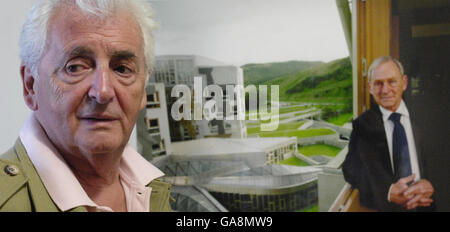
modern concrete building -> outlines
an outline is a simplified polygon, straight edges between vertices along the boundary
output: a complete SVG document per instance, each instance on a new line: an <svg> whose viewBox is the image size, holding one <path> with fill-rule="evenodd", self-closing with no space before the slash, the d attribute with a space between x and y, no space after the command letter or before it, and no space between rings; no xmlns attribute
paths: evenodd
<svg viewBox="0 0 450 232"><path fill-rule="evenodd" d="M247 135L245 121L243 120L237 120L239 115L245 115L245 98L243 88L236 88L237 85L243 87L243 74L242 69L236 66L225 65L221 66L208 66L208 63L199 63L198 66L200 74L206 76L206 85L216 85L222 89L222 99L223 103L222 107L218 109L218 115L223 118L224 118L223 123L215 123L216 129L206 125L210 122L203 120L197 123L201 129L205 129L207 130L201 130L198 137L201 138L213 136L217 134L226 134L233 138L245 138ZM226 120L226 118L230 118L231 116L232 120ZM209 100L213 98L207 98L204 100Z"/></svg>
<svg viewBox="0 0 450 232"><path fill-rule="evenodd" d="M171 152L171 139L169 129L169 125L164 84L158 83L150 83L146 86L147 98L147 107L140 114L137 123L137 132L138 140L137 138L138 148L141 153L146 159L151 160L156 157L172 153Z"/></svg>
<svg viewBox="0 0 450 232"><path fill-rule="evenodd" d="M247 162L250 166L261 166L267 164L274 164L291 157L297 152L297 137L273 137L271 138L246 138L242 139L222 138L208 138L195 140L191 141L177 142L172 143L172 156L178 160L220 160L243 161Z"/></svg>
<svg viewBox="0 0 450 232"><path fill-rule="evenodd" d="M272 212L291 212L301 210L317 203L317 175L320 169L313 167L303 167L284 165L278 165L272 164L252 169L224 177L215 177L209 183L204 185L205 189L230 211Z"/></svg>
<svg viewBox="0 0 450 232"><path fill-rule="evenodd" d="M194 85L194 77L200 77L202 84L202 92L205 87L209 85L214 85L218 86L222 89L224 106L221 108L219 107L217 115L223 118L234 116L234 120L207 120L203 118L202 120L187 120L177 121L169 118L171 136L174 141L180 141L196 139L208 137L223 137L242 138L246 137L246 128L244 120L237 120L238 113L245 114L245 102L243 88L237 88L235 92L230 93L225 86L229 85L232 86L243 85L243 79L242 68L229 65L205 57L189 55L169 55L165 56L156 56L154 70L149 82L164 83L166 90L167 107L170 111L173 103L178 99L171 97L172 88L177 85L187 85L191 90L191 99L194 99L195 92ZM212 97L202 97L202 103L212 99Z"/></svg>
<svg viewBox="0 0 450 232"><path fill-rule="evenodd" d="M178 142L174 142L172 148L172 154L154 162L166 175L163 180L174 185L172 195L176 200L171 207L178 211L284 211L297 211L317 203L317 175L320 169L313 167L299 167L275 164L296 154L297 150L296 138L253 138L241 139L207 138L197 140Z"/></svg>

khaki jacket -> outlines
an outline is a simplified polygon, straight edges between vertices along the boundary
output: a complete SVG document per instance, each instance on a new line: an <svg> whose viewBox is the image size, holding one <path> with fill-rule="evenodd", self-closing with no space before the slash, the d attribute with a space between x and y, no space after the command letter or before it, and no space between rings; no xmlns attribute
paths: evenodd
<svg viewBox="0 0 450 232"><path fill-rule="evenodd" d="M0 156L0 212L58 212L60 211L51 198L43 184L39 176L29 158L22 143L19 138L15 144L15 146L5 153ZM167 212L171 210L169 202L170 194L170 184L157 180L153 180L148 186L152 188L150 200L150 212ZM86 207L76 207L69 212L87 212Z"/></svg>

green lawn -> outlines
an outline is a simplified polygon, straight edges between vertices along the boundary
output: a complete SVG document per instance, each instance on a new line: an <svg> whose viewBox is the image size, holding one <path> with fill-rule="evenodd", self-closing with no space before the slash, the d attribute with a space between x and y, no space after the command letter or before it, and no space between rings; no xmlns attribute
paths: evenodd
<svg viewBox="0 0 450 232"><path fill-rule="evenodd" d="M260 132L260 128L259 126L257 127L250 127L252 128L247 127L247 134L255 134Z"/></svg>
<svg viewBox="0 0 450 232"><path fill-rule="evenodd" d="M306 109L312 107L310 106L294 106L292 107L288 107L280 108L279 111L280 114L293 112L297 111L306 110Z"/></svg>
<svg viewBox="0 0 450 232"><path fill-rule="evenodd" d="M259 133L260 138L261 137L294 137L303 138L317 136L334 134L335 132L329 129L325 128L315 128L315 129L295 130L297 129L289 130L285 130L269 132L263 132Z"/></svg>
<svg viewBox="0 0 450 232"><path fill-rule="evenodd" d="M302 160L294 156L279 162L279 164L289 165L298 166L309 166L309 164Z"/></svg>
<svg viewBox="0 0 450 232"><path fill-rule="evenodd" d="M316 205L310 206L310 207L299 210L296 212L319 212L318 204L314 204Z"/></svg>
<svg viewBox="0 0 450 232"><path fill-rule="evenodd" d="M335 157L341 150L340 148L324 144L317 144L315 145L303 146L298 148L298 152L302 154L307 156L316 155L324 155L332 157Z"/></svg>
<svg viewBox="0 0 450 232"><path fill-rule="evenodd" d="M296 113L295 116L300 116L306 114L314 113L318 111L319 110L314 110L310 111L302 113Z"/></svg>
<svg viewBox="0 0 450 232"><path fill-rule="evenodd" d="M303 120L302 122L295 122L279 124L277 129L275 131L293 130L298 128L299 127L304 124ZM250 134L254 134L261 133L261 131L261 129L259 125L258 127L247 128L247 133ZM263 133L268 133L266 132L262 132ZM248 123L247 126L249 125ZM253 123L252 125L254 125Z"/></svg>
<svg viewBox="0 0 450 232"><path fill-rule="evenodd" d="M342 114L337 117L333 117L327 120L330 123L334 124L338 126L343 126L345 123L350 122L351 122L353 115L352 113L345 113L347 114Z"/></svg>
<svg viewBox="0 0 450 232"><path fill-rule="evenodd" d="M295 106L291 107L287 107L279 108L279 114L281 114L293 112L298 111L305 110L311 107L312 106ZM257 111L247 111L246 114L246 120L249 120L249 116L250 112L255 113L257 113ZM270 107L267 107L268 114L269 115L265 117L270 117L272 115ZM259 114L257 114L257 118L259 119Z"/></svg>
<svg viewBox="0 0 450 232"><path fill-rule="evenodd" d="M258 125L259 127L260 123L261 122L251 122L247 121L246 124L246 126L254 126Z"/></svg>
<svg viewBox="0 0 450 232"><path fill-rule="evenodd" d="M279 124L278 129L276 130L280 131L285 130L289 130L296 129L305 123L306 122L302 121L300 122L294 122Z"/></svg>
<svg viewBox="0 0 450 232"><path fill-rule="evenodd" d="M291 118L293 117L288 116L286 117L280 117L279 120L280 121Z"/></svg>

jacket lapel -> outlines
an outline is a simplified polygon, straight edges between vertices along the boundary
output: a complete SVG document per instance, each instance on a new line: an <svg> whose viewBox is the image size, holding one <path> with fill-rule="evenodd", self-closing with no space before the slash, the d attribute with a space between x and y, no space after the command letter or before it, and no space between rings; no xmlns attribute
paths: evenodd
<svg viewBox="0 0 450 232"><path fill-rule="evenodd" d="M14 182L15 185L9 188L13 192L25 185L28 185L28 189L33 211L40 212L56 212L60 211L56 205L52 200L41 180L27 154L22 142L18 139L15 144L14 148L14 152L7 153L15 157L9 157L7 159L17 163L21 168L21 170L24 174L17 177L22 179ZM150 211L152 212L171 211L169 201L171 185L167 183L157 180L153 180L148 186L152 188L150 199ZM0 204L13 194L5 191L0 191ZM69 210L69 212L87 212L86 207L79 207Z"/></svg>
<svg viewBox="0 0 450 232"><path fill-rule="evenodd" d="M370 110L371 112L371 118L369 128L372 128L373 132L368 134L373 135L373 140L375 148L374 154L376 154L376 158L381 164L384 170L388 173L393 176L393 169L391 163L391 161L387 139L381 112L378 105L373 105Z"/></svg>
<svg viewBox="0 0 450 232"><path fill-rule="evenodd" d="M412 114L410 114L410 119L414 141L416 149L416 153L419 167L419 170L422 178L427 175L424 173L425 167L425 161L424 161L422 145L421 140L422 142L421 136L422 130Z"/></svg>
<svg viewBox="0 0 450 232"><path fill-rule="evenodd" d="M171 210L169 202L171 186L170 184L154 179L148 186L152 188L152 189L150 197L150 212L167 212L171 211Z"/></svg>
<svg viewBox="0 0 450 232"><path fill-rule="evenodd" d="M0 210L4 206L11 197L22 189L27 183L28 179L21 167L15 153L13 149L11 149L1 156L2 159L0 163L0 172L4 172L5 168L9 165L13 165L19 169L18 173L14 176L1 173L0 176ZM28 199L23 199L24 202ZM16 205L15 207L20 208Z"/></svg>
<svg viewBox="0 0 450 232"><path fill-rule="evenodd" d="M19 138L15 144L14 148L25 174L28 177L29 193L30 191L31 201L34 207L34 211L39 212L55 212L60 211L51 199L46 189L36 171L28 156L24 147Z"/></svg>

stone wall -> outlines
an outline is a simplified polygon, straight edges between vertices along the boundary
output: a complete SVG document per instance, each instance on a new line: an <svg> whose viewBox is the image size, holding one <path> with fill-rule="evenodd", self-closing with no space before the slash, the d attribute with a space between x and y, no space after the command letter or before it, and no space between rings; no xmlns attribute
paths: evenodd
<svg viewBox="0 0 450 232"><path fill-rule="evenodd" d="M323 121L318 121L314 120L314 124L310 127L313 128L329 128L337 132L337 133L349 138L352 130L351 128L348 128L337 126L333 124Z"/></svg>
<svg viewBox="0 0 450 232"><path fill-rule="evenodd" d="M319 143L325 143L325 141L336 140L340 139L338 134L332 134L330 135L317 136L311 137L303 138L299 138L298 137L297 144L301 146L313 145Z"/></svg>
<svg viewBox="0 0 450 232"><path fill-rule="evenodd" d="M319 173L318 178L318 190L319 212L327 212L339 194L345 183L342 173L340 169L324 169L323 172Z"/></svg>
<svg viewBox="0 0 450 232"><path fill-rule="evenodd" d="M348 145L349 141L345 140L341 140L338 133L336 133L331 135L317 136L305 138L299 138L297 139L297 143L299 146L303 146L319 144L324 144L336 147L341 148L341 149Z"/></svg>

